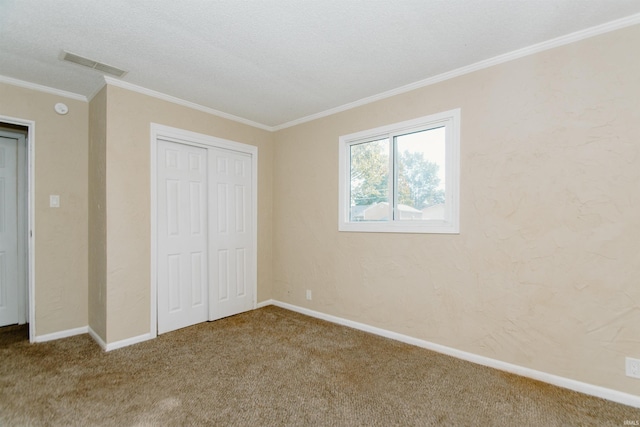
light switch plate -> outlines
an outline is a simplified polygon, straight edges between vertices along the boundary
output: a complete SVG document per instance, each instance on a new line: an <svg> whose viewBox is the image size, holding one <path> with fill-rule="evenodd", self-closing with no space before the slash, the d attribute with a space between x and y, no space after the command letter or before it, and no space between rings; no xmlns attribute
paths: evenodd
<svg viewBox="0 0 640 427"><path fill-rule="evenodd" d="M60 196L58 195L50 195L50 207L52 207L56 208L60 207Z"/></svg>

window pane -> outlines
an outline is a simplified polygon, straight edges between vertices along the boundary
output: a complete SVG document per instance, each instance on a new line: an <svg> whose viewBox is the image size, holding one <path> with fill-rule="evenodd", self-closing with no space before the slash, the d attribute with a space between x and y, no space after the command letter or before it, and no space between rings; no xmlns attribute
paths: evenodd
<svg viewBox="0 0 640 427"><path fill-rule="evenodd" d="M427 130L394 137L396 153L397 176L396 189L398 206L394 214L397 220L445 220L445 126Z"/></svg>
<svg viewBox="0 0 640 427"><path fill-rule="evenodd" d="M350 221L389 221L389 200L388 196L389 172L389 139L383 139L350 146Z"/></svg>

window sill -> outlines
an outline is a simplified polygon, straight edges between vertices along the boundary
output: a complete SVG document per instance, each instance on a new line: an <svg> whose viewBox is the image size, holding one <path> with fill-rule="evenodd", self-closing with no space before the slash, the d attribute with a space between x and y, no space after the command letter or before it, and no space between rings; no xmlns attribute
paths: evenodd
<svg viewBox="0 0 640 427"><path fill-rule="evenodd" d="M426 234L459 234L459 225L453 224L443 221L431 221L427 224L420 224L415 222L397 223L399 222L389 223L374 223L368 222L356 223L352 222L339 224L339 232L357 232L380 233L403 233Z"/></svg>

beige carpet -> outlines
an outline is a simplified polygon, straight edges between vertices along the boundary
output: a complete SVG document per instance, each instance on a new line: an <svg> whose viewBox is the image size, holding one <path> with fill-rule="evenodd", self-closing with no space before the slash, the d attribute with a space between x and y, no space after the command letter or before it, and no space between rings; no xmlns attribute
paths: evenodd
<svg viewBox="0 0 640 427"><path fill-rule="evenodd" d="M215 322L201 324L163 335L157 339L107 353L102 352L87 334L42 344L28 344L26 327L0 328L0 426L38 425L59 426L172 426L195 425L244 426L396 426L460 425L473 426L622 426L626 420L640 420L640 410L595 398L455 359L422 349L311 318L272 306Z"/></svg>

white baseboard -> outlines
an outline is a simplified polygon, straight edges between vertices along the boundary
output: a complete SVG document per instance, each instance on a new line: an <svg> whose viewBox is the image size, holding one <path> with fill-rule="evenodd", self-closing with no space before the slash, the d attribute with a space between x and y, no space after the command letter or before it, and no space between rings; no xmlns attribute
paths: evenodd
<svg viewBox="0 0 640 427"><path fill-rule="evenodd" d="M640 408L640 396L630 394L611 389L582 382L513 364L423 340L331 315L275 300L267 300L258 304L257 308L273 305L296 312L331 322L402 342L420 347L471 362L547 383L564 388L634 407Z"/></svg>
<svg viewBox="0 0 640 427"><path fill-rule="evenodd" d="M88 333L88 329L87 325L82 327L76 328L57 332L43 335L35 336L32 342L36 343L40 343L69 337L82 334Z"/></svg>
<svg viewBox="0 0 640 427"><path fill-rule="evenodd" d="M89 326L88 328L88 332L90 335L103 350L106 350L107 345L106 344L102 338Z"/></svg>
<svg viewBox="0 0 640 427"><path fill-rule="evenodd" d="M256 309L262 308L271 305L275 305L275 304L274 300L270 299L269 299L256 304Z"/></svg>
<svg viewBox="0 0 640 427"><path fill-rule="evenodd" d="M135 344L139 343L155 338L155 336L153 336L149 333L137 336L107 344L105 350L105 351L109 351L114 350L125 347Z"/></svg>
<svg viewBox="0 0 640 427"><path fill-rule="evenodd" d="M107 344L98 334L89 327L88 328L88 332L91 336L100 346L106 352L129 346L135 344L149 340L154 338L156 338L149 333L126 339Z"/></svg>

